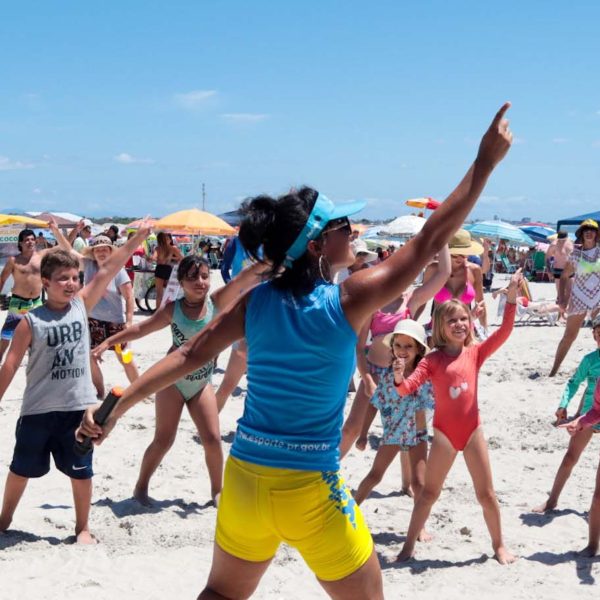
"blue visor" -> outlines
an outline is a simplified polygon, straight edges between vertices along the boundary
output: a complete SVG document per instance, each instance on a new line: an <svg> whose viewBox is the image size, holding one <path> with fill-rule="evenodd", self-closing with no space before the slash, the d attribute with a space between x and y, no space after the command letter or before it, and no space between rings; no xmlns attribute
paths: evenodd
<svg viewBox="0 0 600 600"><path fill-rule="evenodd" d="M296 239L287 252L284 264L287 268L291 267L293 262L303 255L306 250L309 241L314 240L320 235L330 221L355 214L366 206L366 201L357 201L336 206L332 201L322 194L318 194L316 201L304 227Z"/></svg>

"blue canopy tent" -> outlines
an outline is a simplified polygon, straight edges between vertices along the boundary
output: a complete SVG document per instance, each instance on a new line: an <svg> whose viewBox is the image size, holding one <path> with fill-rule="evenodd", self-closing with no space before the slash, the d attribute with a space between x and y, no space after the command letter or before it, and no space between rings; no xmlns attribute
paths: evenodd
<svg viewBox="0 0 600 600"><path fill-rule="evenodd" d="M570 231L575 231L584 220L589 219L593 219L600 223L600 211L596 211L568 218L564 218L558 221L556 226L557 231L563 230Z"/></svg>

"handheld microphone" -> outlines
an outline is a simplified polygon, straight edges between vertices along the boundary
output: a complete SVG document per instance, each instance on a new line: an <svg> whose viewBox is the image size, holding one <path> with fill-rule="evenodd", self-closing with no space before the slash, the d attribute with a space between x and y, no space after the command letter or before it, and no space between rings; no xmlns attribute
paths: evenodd
<svg viewBox="0 0 600 600"><path fill-rule="evenodd" d="M123 388L116 386L111 389L94 415L94 422L100 426L104 425L123 393ZM81 442L76 440L74 444L74 451L81 456L88 454L92 450L93 442L93 438L86 436Z"/></svg>

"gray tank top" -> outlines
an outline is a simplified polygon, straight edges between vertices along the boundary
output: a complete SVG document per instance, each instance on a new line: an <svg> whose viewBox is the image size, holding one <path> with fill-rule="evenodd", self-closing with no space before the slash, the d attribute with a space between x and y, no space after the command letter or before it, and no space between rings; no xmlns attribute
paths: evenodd
<svg viewBox="0 0 600 600"><path fill-rule="evenodd" d="M52 311L44 305L24 315L30 325L32 337L26 374L26 383L21 412L21 416L57 411L71 411L82 410L97 401L90 370L90 343L88 323L85 305L77 296L64 311Z"/></svg>

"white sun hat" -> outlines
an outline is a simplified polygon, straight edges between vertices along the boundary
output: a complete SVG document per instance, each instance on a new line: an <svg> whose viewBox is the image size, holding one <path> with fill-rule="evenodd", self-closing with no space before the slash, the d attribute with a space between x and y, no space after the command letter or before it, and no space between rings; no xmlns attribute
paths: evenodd
<svg viewBox="0 0 600 600"><path fill-rule="evenodd" d="M391 348L393 337L398 334L406 335L412 338L426 350L428 350L426 333L424 327L419 323L411 319L403 319L397 323L392 333L386 335L383 339L383 343Z"/></svg>
<svg viewBox="0 0 600 600"><path fill-rule="evenodd" d="M365 257L365 262L368 263L372 262L378 258L377 253L369 250L366 243L363 239L357 238L351 242L351 248L355 257L358 257L359 254L363 254Z"/></svg>

